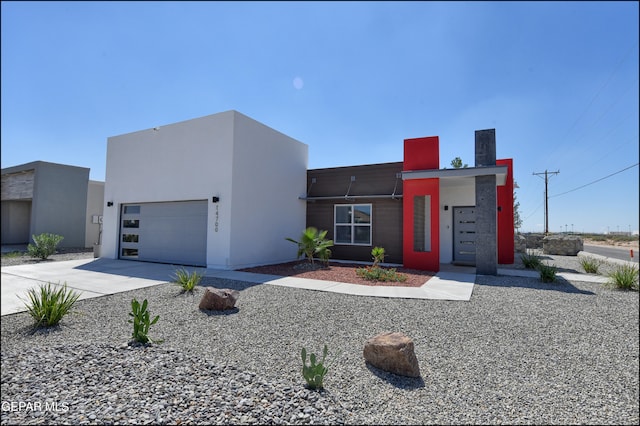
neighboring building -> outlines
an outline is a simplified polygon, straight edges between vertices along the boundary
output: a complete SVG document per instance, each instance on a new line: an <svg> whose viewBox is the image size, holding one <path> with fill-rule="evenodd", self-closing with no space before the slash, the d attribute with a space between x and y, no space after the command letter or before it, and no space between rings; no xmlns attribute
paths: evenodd
<svg viewBox="0 0 640 426"><path fill-rule="evenodd" d="M81 167L38 161L29 163L2 169L1 191L2 221L1 236L2 244L27 244L32 242L32 235L47 233L59 234L65 237L58 247L91 247L99 241L99 218L102 214L104 182L89 181L89 169ZM94 215L96 223L90 222Z"/></svg>
<svg viewBox="0 0 640 426"><path fill-rule="evenodd" d="M108 138L105 195L105 206L101 253L102 257L194 265L222 269L235 269L262 264L278 263L296 259L297 247L284 239L298 236L305 227L305 202L299 198L304 195L308 152L308 146L235 111L229 111L177 123Z"/></svg>

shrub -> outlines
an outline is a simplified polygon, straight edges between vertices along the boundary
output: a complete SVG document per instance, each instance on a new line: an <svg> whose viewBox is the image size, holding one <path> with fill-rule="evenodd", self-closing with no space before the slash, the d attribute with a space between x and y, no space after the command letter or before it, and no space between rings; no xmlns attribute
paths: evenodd
<svg viewBox="0 0 640 426"><path fill-rule="evenodd" d="M371 253L374 261L372 266L375 268L376 267L381 263L384 262L385 253L385 249L381 247L374 247Z"/></svg>
<svg viewBox="0 0 640 426"><path fill-rule="evenodd" d="M36 326L44 326L48 327L57 325L61 320L71 309L80 296L80 294L72 290L68 289L66 283L63 286L56 289L50 282L45 285L40 285L38 289L29 289L27 294L30 302L24 302L28 312L36 322Z"/></svg>
<svg viewBox="0 0 640 426"><path fill-rule="evenodd" d="M580 263L582 267L585 271L587 273L592 273L597 274L599 271L599 267L601 264L601 262L595 259L586 257L582 257L584 258L581 258Z"/></svg>
<svg viewBox="0 0 640 426"><path fill-rule="evenodd" d="M132 337L135 341L143 344L150 343L161 343L163 340L152 340L148 335L150 326L156 324L159 319L159 314L152 320L150 320L150 314L147 308L148 303L146 298L141 305L135 298L131 301L132 311L128 315L134 318L127 321L133 325L133 330Z"/></svg>
<svg viewBox="0 0 640 426"><path fill-rule="evenodd" d="M63 236L49 233L43 233L38 235L32 235L32 238L35 244L29 244L27 248L27 252L31 257L46 260L51 255L55 253L57 245L65 238Z"/></svg>
<svg viewBox="0 0 640 426"><path fill-rule="evenodd" d="M548 283L555 282L557 269L554 265L548 265L540 262L538 269L540 276L541 282Z"/></svg>
<svg viewBox="0 0 640 426"><path fill-rule="evenodd" d="M186 292L192 292L195 287L199 284L204 274L196 271L190 272L183 268L179 268L181 269L176 270L173 278L175 283L179 286Z"/></svg>
<svg viewBox="0 0 640 426"><path fill-rule="evenodd" d="M299 242L290 238L285 239L298 245L298 251L297 256L299 257L305 255L312 265L314 263L314 256L317 255L322 260L327 262L331 254L329 248L334 245L332 240L326 240L327 230L319 231L314 227L308 227L303 232Z"/></svg>
<svg viewBox="0 0 640 426"><path fill-rule="evenodd" d="M541 265L541 261L540 257L536 255L532 252L526 251L528 252L521 255L521 259L524 265L527 269L537 269Z"/></svg>
<svg viewBox="0 0 640 426"><path fill-rule="evenodd" d="M360 277L366 280L374 281L391 282L403 282L407 279L406 275L397 272L395 268L387 269L376 266L376 267L371 266L371 267L360 268L356 269L356 274Z"/></svg>
<svg viewBox="0 0 640 426"><path fill-rule="evenodd" d="M608 284L612 287L624 290L629 290L638 289L639 285L639 271L637 265L627 264L616 266L616 268L609 274L609 279Z"/></svg>
<svg viewBox="0 0 640 426"><path fill-rule="evenodd" d="M311 389L323 389L323 380L328 370L329 366L324 365L328 350L326 343L324 346L322 359L316 363L317 359L315 354L311 353L309 357L309 365L307 365L307 353L305 348L303 347L301 351L302 363L303 361L302 370L303 376L307 383L307 386Z"/></svg>

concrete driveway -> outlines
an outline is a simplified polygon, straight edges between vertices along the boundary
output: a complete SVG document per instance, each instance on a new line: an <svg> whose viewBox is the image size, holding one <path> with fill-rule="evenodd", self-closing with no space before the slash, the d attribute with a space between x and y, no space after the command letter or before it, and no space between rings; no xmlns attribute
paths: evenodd
<svg viewBox="0 0 640 426"><path fill-rule="evenodd" d="M49 282L59 287L66 283L68 287L77 291L81 294L80 299L92 298L169 282L176 269L174 265L106 259L100 259L86 259L56 262L44 262L4 267L1 270L1 315L9 314L26 310L23 301L19 299L27 300L27 290Z"/></svg>

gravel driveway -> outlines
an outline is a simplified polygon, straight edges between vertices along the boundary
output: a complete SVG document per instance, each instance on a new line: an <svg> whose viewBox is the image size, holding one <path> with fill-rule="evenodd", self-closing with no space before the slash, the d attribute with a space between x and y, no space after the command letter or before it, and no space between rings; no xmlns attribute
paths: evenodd
<svg viewBox="0 0 640 426"><path fill-rule="evenodd" d="M205 313L196 308L205 287L197 287L194 294L182 294L177 286L168 284L77 302L77 313L67 316L56 329L34 331L27 313L4 316L1 323L2 363L2 424L395 424L639 424L639 293L611 290L594 283L577 281L546 284L532 278L478 276L470 302L371 298L207 278L203 284L241 290L236 310L218 314ZM422 374L421 379L401 378L366 365L361 354L365 340L384 331L401 331L413 339ZM132 327L127 322L131 298L148 299L151 312L161 318L150 330L150 336L164 339L164 343L147 347L127 346ZM306 390L301 373L300 348L319 353L325 343L329 348L329 359L335 360L325 378L325 391ZM563 269L577 271L573 259L552 258Z"/></svg>

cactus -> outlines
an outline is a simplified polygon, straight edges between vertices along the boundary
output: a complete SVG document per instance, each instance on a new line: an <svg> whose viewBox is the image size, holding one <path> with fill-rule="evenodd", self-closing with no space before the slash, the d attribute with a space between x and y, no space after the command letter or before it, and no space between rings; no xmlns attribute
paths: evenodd
<svg viewBox="0 0 640 426"><path fill-rule="evenodd" d="M323 389L323 380L328 370L328 366L324 365L328 350L326 343L323 350L322 358L319 363L315 354L311 353L309 356L309 365L307 365L307 350L303 347L301 351L301 355L303 364L302 369L302 373L307 383L307 386L311 389Z"/></svg>

